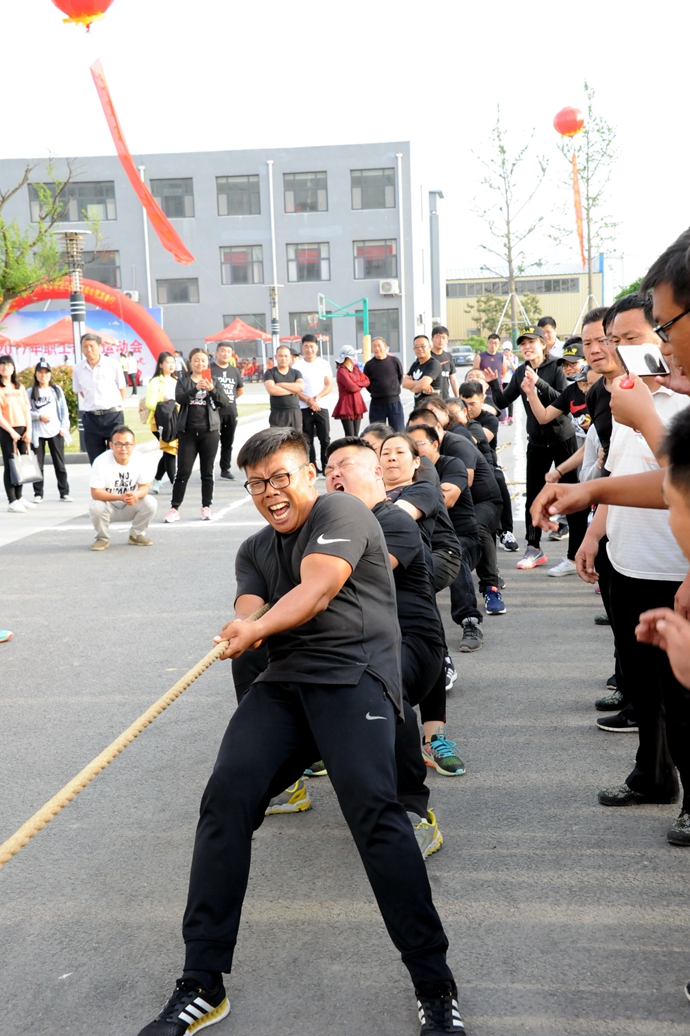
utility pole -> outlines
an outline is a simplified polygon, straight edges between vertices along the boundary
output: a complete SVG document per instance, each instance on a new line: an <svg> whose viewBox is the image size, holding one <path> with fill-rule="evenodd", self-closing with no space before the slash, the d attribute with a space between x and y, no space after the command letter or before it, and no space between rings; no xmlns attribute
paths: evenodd
<svg viewBox="0 0 690 1036"><path fill-rule="evenodd" d="M146 270L147 304L149 308L153 307L152 283L151 278L150 252L149 245L148 220L146 209L142 207L144 235L145 257ZM145 166L141 164L138 168L141 180L145 184Z"/></svg>
<svg viewBox="0 0 690 1036"><path fill-rule="evenodd" d="M280 343L280 333L278 300L277 265L273 184L273 160L267 160L268 169L269 191L269 204L271 239L273 283L269 288L271 319L271 330L273 350L274 357Z"/></svg>

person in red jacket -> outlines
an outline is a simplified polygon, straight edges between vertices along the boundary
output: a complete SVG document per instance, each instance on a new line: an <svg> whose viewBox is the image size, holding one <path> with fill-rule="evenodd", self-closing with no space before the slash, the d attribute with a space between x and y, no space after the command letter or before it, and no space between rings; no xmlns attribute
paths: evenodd
<svg viewBox="0 0 690 1036"><path fill-rule="evenodd" d="M362 417L367 408L361 394L361 389L370 386L369 378L355 365L356 351L351 345L343 345L336 360L338 396L338 401L333 411L333 417L341 420L345 436L358 436Z"/></svg>

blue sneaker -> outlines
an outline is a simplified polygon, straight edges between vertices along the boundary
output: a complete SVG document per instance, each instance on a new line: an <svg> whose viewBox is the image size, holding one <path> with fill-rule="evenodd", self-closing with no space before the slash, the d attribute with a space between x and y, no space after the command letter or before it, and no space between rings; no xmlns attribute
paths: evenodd
<svg viewBox="0 0 690 1036"><path fill-rule="evenodd" d="M13 637L13 632L8 630L0 629L0 643L8 641Z"/></svg>
<svg viewBox="0 0 690 1036"><path fill-rule="evenodd" d="M422 756L426 765L430 768L434 768L440 775L457 776L464 774L466 770L464 763L457 753L457 743L445 737L445 728L439 727L439 733L432 735L430 741L424 741L422 748Z"/></svg>
<svg viewBox="0 0 690 1036"><path fill-rule="evenodd" d="M488 615L499 615L506 613L506 607L500 592L497 587L487 587L484 592L485 610Z"/></svg>

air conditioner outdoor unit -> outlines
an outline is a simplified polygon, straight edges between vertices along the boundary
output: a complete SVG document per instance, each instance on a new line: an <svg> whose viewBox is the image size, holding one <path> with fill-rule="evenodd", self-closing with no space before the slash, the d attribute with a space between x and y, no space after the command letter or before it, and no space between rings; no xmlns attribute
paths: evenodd
<svg viewBox="0 0 690 1036"><path fill-rule="evenodd" d="M135 302L139 302L139 292L136 290L126 290L122 293L128 297Z"/></svg>
<svg viewBox="0 0 690 1036"><path fill-rule="evenodd" d="M379 282L379 287L381 295L400 295L399 279L386 279Z"/></svg>

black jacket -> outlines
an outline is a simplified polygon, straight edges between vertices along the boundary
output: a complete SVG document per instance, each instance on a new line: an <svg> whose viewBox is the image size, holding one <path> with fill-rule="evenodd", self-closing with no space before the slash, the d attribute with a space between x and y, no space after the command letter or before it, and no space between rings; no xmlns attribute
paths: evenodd
<svg viewBox="0 0 690 1036"><path fill-rule="evenodd" d="M190 375L186 373L179 373L175 394L176 402L180 404L180 409L177 419L178 436L185 431L190 402L197 392L197 386L192 380ZM229 405L229 401L224 391L218 383L217 379L213 378L214 388L209 394L208 414L210 431L220 430L221 420L219 409Z"/></svg>
<svg viewBox="0 0 690 1036"><path fill-rule="evenodd" d="M530 443L537 445L549 445L559 441L567 440L575 434L573 425L569 414L564 414L545 425L541 425L534 416L526 396L520 389L525 373L526 363L522 363L516 370L513 377L503 391L496 380L490 384L494 401L499 408L504 409L521 396L527 419L527 432ZM561 367L556 360L546 357L536 371L538 375L537 394L544 407L548 407L565 389L568 384Z"/></svg>

